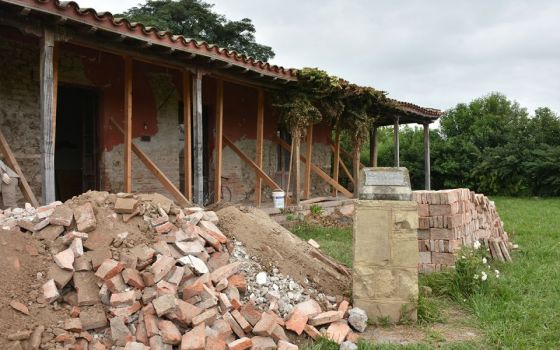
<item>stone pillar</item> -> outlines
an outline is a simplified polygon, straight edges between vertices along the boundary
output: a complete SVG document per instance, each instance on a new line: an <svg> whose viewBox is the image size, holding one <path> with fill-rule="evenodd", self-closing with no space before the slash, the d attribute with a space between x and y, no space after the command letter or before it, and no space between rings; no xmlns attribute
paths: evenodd
<svg viewBox="0 0 560 350"><path fill-rule="evenodd" d="M399 167L400 165L400 151L399 130L399 117L395 115L394 124L394 167Z"/></svg>
<svg viewBox="0 0 560 350"><path fill-rule="evenodd" d="M403 319L416 320L417 316L416 309L418 294L418 273L417 269L418 257L417 229L418 223L417 203L410 201L380 200L357 200L355 206L353 244L354 257L353 278L353 297L354 305L365 310L370 320L374 322L381 318L388 318L392 323Z"/></svg>
<svg viewBox="0 0 560 350"><path fill-rule="evenodd" d="M424 154L425 176L425 190L431 190L431 174L430 153L430 142L429 127L429 123L424 123Z"/></svg>

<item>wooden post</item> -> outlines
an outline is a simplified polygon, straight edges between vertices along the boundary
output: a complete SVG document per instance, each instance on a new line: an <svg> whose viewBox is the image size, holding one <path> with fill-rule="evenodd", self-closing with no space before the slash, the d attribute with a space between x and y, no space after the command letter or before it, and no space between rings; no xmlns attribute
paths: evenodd
<svg viewBox="0 0 560 350"><path fill-rule="evenodd" d="M399 131L399 117L395 115L394 124L394 166L396 167L400 167L400 152Z"/></svg>
<svg viewBox="0 0 560 350"><path fill-rule="evenodd" d="M306 141L306 158L307 160L305 169L304 190L304 198L309 199L310 194L311 180L311 166L313 142L313 125L308 127Z"/></svg>
<svg viewBox="0 0 560 350"><path fill-rule="evenodd" d="M360 176L360 154L361 146L354 146L353 149L353 162L352 160L353 170L354 185L353 192L353 198L358 198L358 188L360 185L360 180L359 182Z"/></svg>
<svg viewBox="0 0 560 350"><path fill-rule="evenodd" d="M429 127L429 123L425 122L427 123L424 123L424 153L425 175L425 190L431 190L431 176L430 153L430 140Z"/></svg>
<svg viewBox="0 0 560 350"><path fill-rule="evenodd" d="M340 157L340 129L338 125L336 127L335 136L334 155L333 174L333 178L337 183L339 180ZM333 187L332 192L333 196L337 197L337 191L335 187Z"/></svg>
<svg viewBox="0 0 560 350"><path fill-rule="evenodd" d="M132 139L132 58L125 55L124 60L124 124L124 169L123 173L124 177L124 192L128 193L132 192L132 153L131 149Z"/></svg>
<svg viewBox="0 0 560 350"><path fill-rule="evenodd" d="M222 166L222 150L223 122L223 80L217 79L216 86L217 84L216 97L216 133L215 140L216 144L215 149L216 151L214 165L215 163L214 176L214 199L216 203L221 201L221 188Z"/></svg>
<svg viewBox="0 0 560 350"><path fill-rule="evenodd" d="M196 76L193 82L193 142L194 177L193 186L193 200L195 204L203 205L203 139L202 103L202 72L197 71Z"/></svg>
<svg viewBox="0 0 560 350"><path fill-rule="evenodd" d="M373 167L377 167L378 159L378 154L377 133L377 126L374 126L371 131L370 134L370 165Z"/></svg>
<svg viewBox="0 0 560 350"><path fill-rule="evenodd" d="M263 161L263 154L264 120L264 93L263 89L259 88L258 91L257 119L256 142L256 160L255 162L258 167L262 169ZM261 204L262 198L261 199L262 191L262 181L261 177L256 176L255 181L255 202L258 207Z"/></svg>
<svg viewBox="0 0 560 350"><path fill-rule="evenodd" d="M192 126L191 128L192 118L191 113L192 109L191 86L191 74L186 70L182 72L183 86L183 114L184 136L183 164L184 176L184 191L186 198L190 201L192 201Z"/></svg>
<svg viewBox="0 0 560 350"><path fill-rule="evenodd" d="M42 200L45 205L55 201L55 163L54 159L55 155L56 117L56 96L57 72L54 54L54 33L50 28L45 28L40 41L40 100L41 132L42 136L41 145L41 166L42 188Z"/></svg>
<svg viewBox="0 0 560 350"><path fill-rule="evenodd" d="M294 151L294 156L292 156L293 163L294 177L294 183L295 187L294 192L295 192L293 197L296 205L300 205L300 185L301 181L300 176L300 142L301 138L299 135L293 139Z"/></svg>

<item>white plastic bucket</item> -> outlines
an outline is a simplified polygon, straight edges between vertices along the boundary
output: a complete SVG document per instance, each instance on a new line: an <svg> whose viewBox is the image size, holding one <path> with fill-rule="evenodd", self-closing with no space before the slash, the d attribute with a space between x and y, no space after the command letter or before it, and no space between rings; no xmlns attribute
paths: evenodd
<svg viewBox="0 0 560 350"><path fill-rule="evenodd" d="M281 190L275 190L272 192L273 204L274 202L274 207L278 209L283 209L284 207L285 192Z"/></svg>

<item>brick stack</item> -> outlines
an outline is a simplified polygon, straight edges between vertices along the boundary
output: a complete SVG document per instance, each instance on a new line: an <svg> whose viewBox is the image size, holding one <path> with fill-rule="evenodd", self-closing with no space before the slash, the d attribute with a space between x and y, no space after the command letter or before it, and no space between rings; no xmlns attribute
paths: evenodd
<svg viewBox="0 0 560 350"><path fill-rule="evenodd" d="M101 198L97 202L110 204L113 214L108 216L114 223L131 220L137 215L149 225L149 231L154 239L149 242L132 241L128 232L100 232L91 203L72 205L57 203L35 209L17 210L17 221L11 213L0 219L0 223L39 235L50 228L50 236L43 239L53 242L50 251L53 261L42 287L43 303L63 306L69 310L68 318L60 322L60 329L45 342L40 340L45 328L42 324L24 336L13 336L14 342L25 341L37 332L38 345L32 348L64 349L187 350L231 350L260 349L297 350L298 346L290 342L289 332L314 339L326 337L340 344L346 340L356 342L357 336L350 326L362 332L368 318L353 321L352 317L359 309L351 309L348 301L342 298L326 310L314 299L309 298L294 305L293 310L284 318L278 313L279 293L273 289L267 293L271 305L265 309L258 306L249 295L253 291L243 270L245 262L236 260L234 251L239 242L233 243L217 228L218 216L212 211L205 211L200 208L179 208L161 196L143 201L129 194L120 194L114 201ZM151 206L153 210L148 211L145 206Z"/></svg>
<svg viewBox="0 0 560 350"><path fill-rule="evenodd" d="M437 191L413 191L413 200L418 203L419 223L418 235L419 251L419 271L426 272L438 271L454 265L457 251L464 246L473 247L475 240L490 249L490 256L501 261L507 261L511 260L508 249L509 242L507 233L503 230L503 225L497 212L495 204L482 194L477 194L467 189L452 189Z"/></svg>

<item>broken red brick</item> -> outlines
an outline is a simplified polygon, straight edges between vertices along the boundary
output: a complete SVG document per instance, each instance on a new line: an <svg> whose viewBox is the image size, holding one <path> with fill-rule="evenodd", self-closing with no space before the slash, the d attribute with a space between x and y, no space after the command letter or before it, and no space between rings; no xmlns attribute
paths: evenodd
<svg viewBox="0 0 560 350"><path fill-rule="evenodd" d="M290 316L290 317L286 323L286 329L294 331L296 334L301 335L306 325L308 320L308 316L302 313L303 312L299 309L295 309Z"/></svg>
<svg viewBox="0 0 560 350"><path fill-rule="evenodd" d="M220 267L212 272L210 275L211 280L215 283L218 283L220 280L229 278L229 277L238 272L241 268L242 263L240 262L236 262Z"/></svg>
<svg viewBox="0 0 560 350"><path fill-rule="evenodd" d="M239 324L232 315L228 312L227 312L222 315L222 316L224 320L228 323L231 329L237 336L241 338L245 336L245 332Z"/></svg>
<svg viewBox="0 0 560 350"><path fill-rule="evenodd" d="M294 311L297 309L301 311L301 313L309 317L315 316L316 315L322 312L320 305L314 300L312 299L307 300L307 301L299 303L294 307Z"/></svg>
<svg viewBox="0 0 560 350"><path fill-rule="evenodd" d="M314 340L317 340L322 337L322 335L315 327L310 325L306 325L304 329L305 333Z"/></svg>
<svg viewBox="0 0 560 350"><path fill-rule="evenodd" d="M129 285L138 289L143 289L145 286L142 277L139 272L135 269L129 268L127 268L122 271L122 277L125 283Z"/></svg>
<svg viewBox="0 0 560 350"><path fill-rule="evenodd" d="M314 316L310 318L308 323L313 326L317 326L325 324L334 322L341 319L342 317L340 312L338 311L327 311Z"/></svg>
<svg viewBox="0 0 560 350"><path fill-rule="evenodd" d="M71 332L75 332L77 333L81 332L83 328L82 325L81 320L78 318L71 318L64 321L64 329Z"/></svg>
<svg viewBox="0 0 560 350"><path fill-rule="evenodd" d="M251 338L252 343L251 350L273 350L277 349L276 342L275 344L274 340L270 337L254 336L256 337Z"/></svg>
<svg viewBox="0 0 560 350"><path fill-rule="evenodd" d="M110 305L116 307L129 306L133 305L135 301L135 292L132 290L130 291L118 293L113 293L110 298Z"/></svg>
<svg viewBox="0 0 560 350"><path fill-rule="evenodd" d="M255 325L253 329L253 333L260 336L271 336L277 324L276 319L276 318L271 315L267 313L263 313L260 320Z"/></svg>
<svg viewBox="0 0 560 350"><path fill-rule="evenodd" d="M217 317L217 312L216 308L212 308L194 317L193 316L192 322L193 326L196 326L204 323L211 326L213 324Z"/></svg>
<svg viewBox="0 0 560 350"><path fill-rule="evenodd" d="M136 199L130 198L117 198L115 202L114 210L116 213L125 214L129 214L133 213L135 208L136 208L138 202Z"/></svg>
<svg viewBox="0 0 560 350"><path fill-rule="evenodd" d="M167 256L159 255L156 261L152 266L152 272L154 275L154 280L156 283L163 279L175 265L175 259Z"/></svg>
<svg viewBox="0 0 560 350"><path fill-rule="evenodd" d="M75 289L77 293L77 302L79 306L88 305L93 305L100 301L100 290L97 284L97 278L93 272L88 271L78 272L74 272L73 277L73 281Z"/></svg>
<svg viewBox="0 0 560 350"><path fill-rule="evenodd" d="M111 278L118 274L124 269L124 265L121 263L112 259L107 259L103 261L103 262L99 267L96 272L95 275L103 280L106 280Z"/></svg>
<svg viewBox="0 0 560 350"><path fill-rule="evenodd" d="M339 344L341 344L346 338L346 337L350 331L350 327L348 325L345 321L337 321L332 323L331 323L329 327L327 329L327 338Z"/></svg>
<svg viewBox="0 0 560 350"><path fill-rule="evenodd" d="M237 288L240 292L245 293L247 292L247 281L244 275L242 274L234 274L228 278L228 285L230 285Z"/></svg>
<svg viewBox="0 0 560 350"><path fill-rule="evenodd" d="M296 345L283 340L279 340L278 343L277 349L280 350L298 350L298 346Z"/></svg>
<svg viewBox="0 0 560 350"><path fill-rule="evenodd" d="M67 248L69 249L64 250L53 256L54 262L61 268L67 270L73 270L73 265L75 256L71 248Z"/></svg>
<svg viewBox="0 0 560 350"><path fill-rule="evenodd" d="M206 324L202 323L183 335L181 341L180 350L204 350L206 344L205 340L206 340L205 330Z"/></svg>
<svg viewBox="0 0 560 350"><path fill-rule="evenodd" d="M22 303L18 301L14 300L12 300L9 305L15 310L16 310L26 315L30 315L29 309Z"/></svg>
<svg viewBox="0 0 560 350"><path fill-rule="evenodd" d="M246 337L242 337L242 338L236 340L228 344L228 349L231 350L244 350L250 348L252 345L252 341L251 339Z"/></svg>
<svg viewBox="0 0 560 350"><path fill-rule="evenodd" d="M46 301L50 303L54 302L55 300L59 298L60 295L55 284L54 279L49 279L42 287L43 291L43 295Z"/></svg>
<svg viewBox="0 0 560 350"><path fill-rule="evenodd" d="M75 208L74 209L74 218L75 216L78 231L83 232L89 232L94 230L96 226L96 221L95 214L91 205L92 204L88 202L84 204Z"/></svg>
<svg viewBox="0 0 560 350"><path fill-rule="evenodd" d="M72 222L73 218L73 211L68 206L64 205L60 205L58 206L57 206L49 217L49 223L53 225L69 226Z"/></svg>
<svg viewBox="0 0 560 350"><path fill-rule="evenodd" d="M169 344L175 345L180 343L182 338L181 333L174 323L170 321L164 320L160 320L158 323L158 327L160 331L160 334L164 343Z"/></svg>

